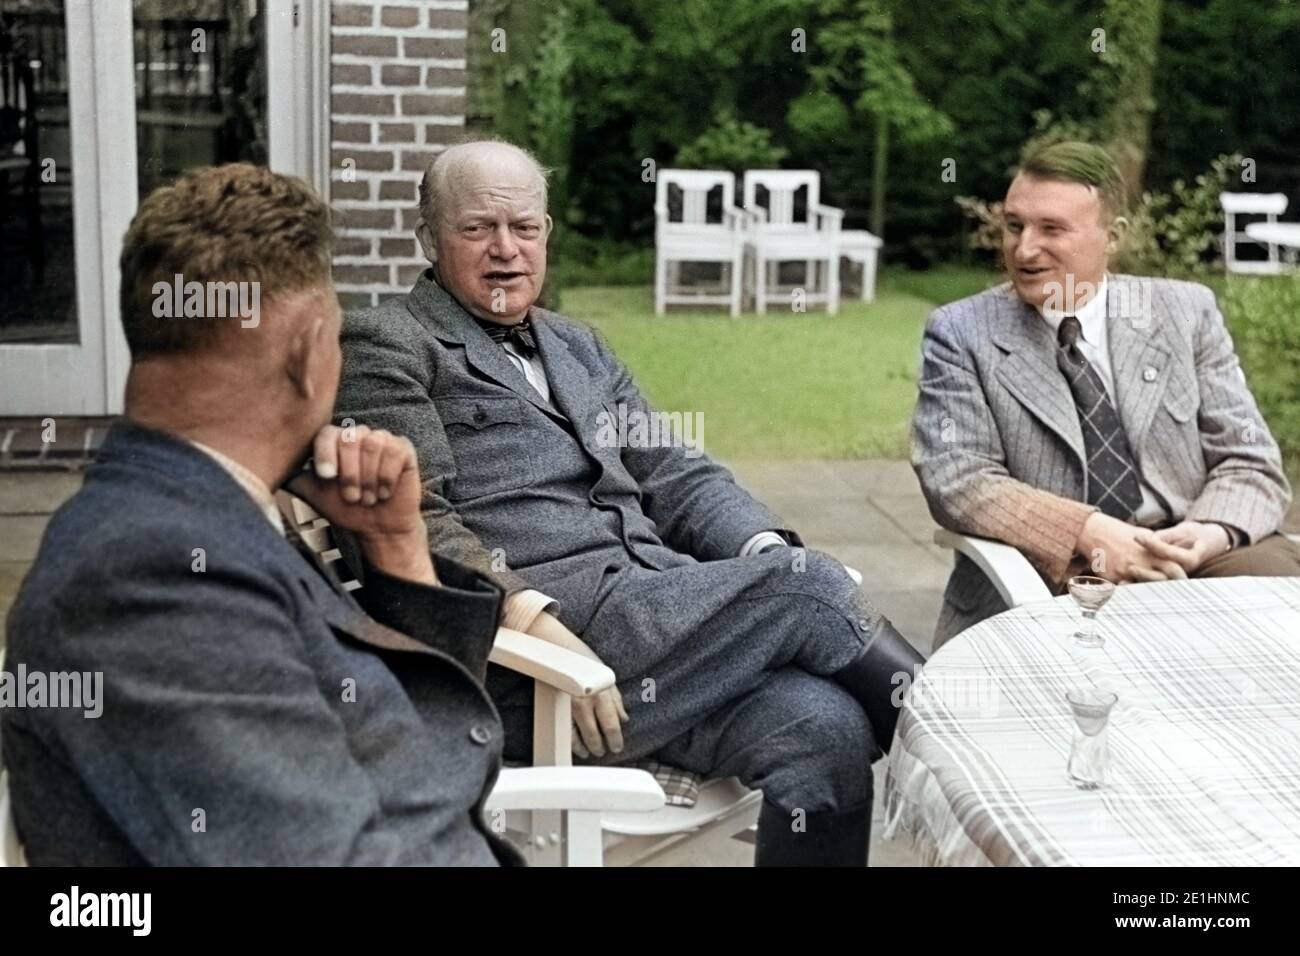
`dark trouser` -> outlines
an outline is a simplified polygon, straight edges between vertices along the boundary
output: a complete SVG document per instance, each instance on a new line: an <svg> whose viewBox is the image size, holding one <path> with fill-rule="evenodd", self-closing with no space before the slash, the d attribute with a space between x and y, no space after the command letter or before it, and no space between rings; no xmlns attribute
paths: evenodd
<svg viewBox="0 0 1300 956"><path fill-rule="evenodd" d="M1282 534L1276 533L1255 544L1228 551L1207 561L1190 576L1195 577L1264 576L1300 576L1300 546Z"/></svg>
<svg viewBox="0 0 1300 956"><path fill-rule="evenodd" d="M755 557L685 565L665 571L626 569L582 637L615 670L628 714L625 751L593 762L624 764L653 754L666 763L709 776L735 776L786 811L814 813L870 812L873 762L892 741L879 739L859 700L831 676L860 658L882 621L838 563L821 553L778 549ZM507 756L526 751L530 735L526 697L500 701L507 728ZM888 700L892 684L879 694ZM910 659L905 679L912 678Z"/></svg>

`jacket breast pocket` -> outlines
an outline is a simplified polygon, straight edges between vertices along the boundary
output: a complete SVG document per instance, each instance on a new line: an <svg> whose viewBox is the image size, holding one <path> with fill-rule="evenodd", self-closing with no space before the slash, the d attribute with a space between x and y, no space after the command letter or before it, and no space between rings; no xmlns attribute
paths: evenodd
<svg viewBox="0 0 1300 956"><path fill-rule="evenodd" d="M438 400L438 406L454 461L455 475L447 490L449 501L462 501L530 486L535 481L535 465L530 443L536 437L527 423L525 405L520 399L504 396L456 396Z"/></svg>

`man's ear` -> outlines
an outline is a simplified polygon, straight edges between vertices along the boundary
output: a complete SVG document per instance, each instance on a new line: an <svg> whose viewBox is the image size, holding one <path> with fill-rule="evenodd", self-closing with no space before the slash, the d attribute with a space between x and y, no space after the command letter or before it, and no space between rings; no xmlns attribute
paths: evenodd
<svg viewBox="0 0 1300 956"><path fill-rule="evenodd" d="M415 227L415 234L425 257L431 264L435 264L437 260L437 254L434 230L421 216Z"/></svg>
<svg viewBox="0 0 1300 956"><path fill-rule="evenodd" d="M553 221L551 216L548 213L545 218L545 222L546 236L549 237L553 230Z"/></svg>
<svg viewBox="0 0 1300 956"><path fill-rule="evenodd" d="M327 354L325 338L326 318L318 314L314 318L304 321L291 340L285 362L286 374L301 397L309 401L315 397L318 365L326 360Z"/></svg>
<svg viewBox="0 0 1300 956"><path fill-rule="evenodd" d="M1130 223L1125 217L1120 216L1113 219L1107 229L1108 237L1107 252L1112 252L1116 251L1122 242L1128 231Z"/></svg>

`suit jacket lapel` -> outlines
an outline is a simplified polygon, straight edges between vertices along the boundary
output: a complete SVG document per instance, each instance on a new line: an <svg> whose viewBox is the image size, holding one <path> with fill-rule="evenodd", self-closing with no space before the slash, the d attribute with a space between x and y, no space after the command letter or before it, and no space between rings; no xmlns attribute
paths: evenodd
<svg viewBox="0 0 1300 956"><path fill-rule="evenodd" d="M426 270L419 278L407 297L407 308L415 318L427 326L440 341L459 345L464 349L467 363L487 378L508 389L550 415L558 417L557 413L528 382L506 354L503 347L489 338L477 325L471 315L445 290L433 280L431 270Z"/></svg>
<svg viewBox="0 0 1300 956"><path fill-rule="evenodd" d="M1112 276L1108 282L1107 334L1116 395L1116 406L1134 454L1138 455L1140 446L1166 388L1169 376L1167 369L1171 353L1161 340L1163 332L1156 320L1154 305L1141 281L1130 277Z"/></svg>
<svg viewBox="0 0 1300 956"><path fill-rule="evenodd" d="M550 389L552 402L569 420L575 433L585 446L589 435L595 427L595 418L592 412L591 383L587 370L571 353L566 342L558 335L544 317L534 317L534 332Z"/></svg>
<svg viewBox="0 0 1300 956"><path fill-rule="evenodd" d="M997 369L997 378L1029 411L1073 450L1086 471L1084 443L1076 404L1067 382L1057 366L1054 342L1050 327L1034 309L1018 299L1008 289L1008 298L993 342L1009 354Z"/></svg>

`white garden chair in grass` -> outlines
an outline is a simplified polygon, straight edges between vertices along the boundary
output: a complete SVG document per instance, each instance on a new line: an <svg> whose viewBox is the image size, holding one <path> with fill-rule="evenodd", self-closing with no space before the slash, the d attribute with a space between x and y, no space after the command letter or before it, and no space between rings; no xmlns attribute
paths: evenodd
<svg viewBox="0 0 1300 956"><path fill-rule="evenodd" d="M1287 195L1280 193L1263 194L1257 193L1237 193L1225 192L1220 194L1220 203L1225 215L1225 227L1223 242L1225 268L1228 273L1249 274L1278 274L1282 269L1278 245L1274 243L1261 243L1237 228L1237 217L1243 215L1264 216L1267 223L1276 224L1278 216L1285 212L1288 202ZM1263 260L1242 260L1237 258L1236 249L1238 242L1243 240L1253 244L1264 244L1268 257Z"/></svg>
<svg viewBox="0 0 1300 956"><path fill-rule="evenodd" d="M934 531L934 542L938 545L964 555L976 564L1009 607L1052 598L1050 589L1029 561L1017 548L995 540L962 534L941 528ZM1300 534L1287 536L1300 545Z"/></svg>
<svg viewBox="0 0 1300 956"><path fill-rule="evenodd" d="M578 808L576 791L566 791L570 804L543 806L532 802L498 802L499 783L487 806L506 810L507 833L533 865L572 865L591 862L590 829L574 830L575 809L598 809L604 865L674 865L689 856L706 859L734 838L751 845L762 800L761 792L748 789L735 778L700 779L698 797L693 807L665 805L661 789L657 807L646 811L644 801L601 805L598 793ZM615 677L610 668L521 632L500 628L489 661L534 679L533 767L528 772L550 771L561 782L566 773L591 769L572 767L572 699L592 696L613 685ZM299 499L281 491L281 512L323 561L332 566L349 591L359 588L334 544L328 522ZM509 768L502 773L502 780L519 771ZM615 773L644 773L619 768ZM699 779L683 770L674 773Z"/></svg>
<svg viewBox="0 0 1300 956"><path fill-rule="evenodd" d="M735 177L730 171L663 169L657 172L655 210L656 226L655 313L662 316L668 305L726 304L732 317L740 314L744 291L745 215L734 203ZM721 265L722 279L715 285L681 284L681 266L693 263Z"/></svg>
<svg viewBox="0 0 1300 956"><path fill-rule="evenodd" d="M782 292L778 282L780 263L805 262L804 301L808 304L823 304L829 314L836 314L839 304L839 273L843 211L820 203L820 174L813 170L749 170L744 173L744 209L749 218L748 244L754 258L754 290L756 311L764 314L769 299Z"/></svg>

